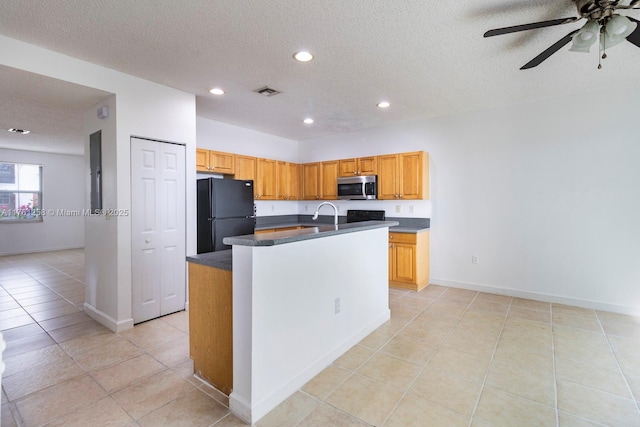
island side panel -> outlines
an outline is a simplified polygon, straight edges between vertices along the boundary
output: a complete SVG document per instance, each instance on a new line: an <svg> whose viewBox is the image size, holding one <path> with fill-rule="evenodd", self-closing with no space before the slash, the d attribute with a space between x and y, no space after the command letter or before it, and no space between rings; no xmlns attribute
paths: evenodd
<svg viewBox="0 0 640 427"><path fill-rule="evenodd" d="M227 395L231 392L233 385L232 297L232 272L193 263L189 263L189 292L190 354L194 364L194 372Z"/></svg>
<svg viewBox="0 0 640 427"><path fill-rule="evenodd" d="M363 338L389 319L388 296L388 227L369 230L267 247L253 247L251 296L252 300L251 421L255 422L293 393ZM234 288L238 266L234 251Z"/></svg>
<svg viewBox="0 0 640 427"><path fill-rule="evenodd" d="M252 324L253 320L252 305L253 251L251 247L235 245L232 248L233 267L233 359L233 390L229 397L229 408L235 415L249 424L253 424L251 411L252 393Z"/></svg>

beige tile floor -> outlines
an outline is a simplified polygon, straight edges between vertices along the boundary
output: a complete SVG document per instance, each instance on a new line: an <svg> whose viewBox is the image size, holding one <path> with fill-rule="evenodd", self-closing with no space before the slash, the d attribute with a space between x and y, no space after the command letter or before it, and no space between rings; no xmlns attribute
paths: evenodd
<svg viewBox="0 0 640 427"><path fill-rule="evenodd" d="M391 320L373 332L259 422L258 426L513 426L640 426L640 319L623 315L431 285L420 293L390 290ZM73 250L38 254L0 257L0 328L8 345L3 356L7 367L2 378L2 426L237 426L244 425L228 411L226 398L193 377L188 351L188 316L184 311L145 323L115 335L85 315L81 309L84 298L83 250Z"/></svg>

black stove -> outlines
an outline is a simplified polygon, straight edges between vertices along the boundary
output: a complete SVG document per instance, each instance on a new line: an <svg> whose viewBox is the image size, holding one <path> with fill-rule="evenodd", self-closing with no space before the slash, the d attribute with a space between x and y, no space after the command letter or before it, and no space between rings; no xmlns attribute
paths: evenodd
<svg viewBox="0 0 640 427"><path fill-rule="evenodd" d="M350 223L375 220L376 221L385 221L385 210L348 210L347 213L346 222Z"/></svg>

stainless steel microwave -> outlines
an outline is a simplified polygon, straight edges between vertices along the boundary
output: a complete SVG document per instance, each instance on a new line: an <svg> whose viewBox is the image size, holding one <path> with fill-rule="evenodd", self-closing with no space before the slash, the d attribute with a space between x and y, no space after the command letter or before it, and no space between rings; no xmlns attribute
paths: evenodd
<svg viewBox="0 0 640 427"><path fill-rule="evenodd" d="M338 178L338 199L362 200L377 199L377 175L371 175L369 176L356 176L352 177Z"/></svg>

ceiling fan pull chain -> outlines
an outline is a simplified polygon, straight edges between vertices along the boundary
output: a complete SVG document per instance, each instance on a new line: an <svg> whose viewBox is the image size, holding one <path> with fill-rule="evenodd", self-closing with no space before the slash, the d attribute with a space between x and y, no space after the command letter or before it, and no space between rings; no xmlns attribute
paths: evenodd
<svg viewBox="0 0 640 427"><path fill-rule="evenodd" d="M603 53L601 57L600 52L604 51L605 46L604 45L603 32L604 34L604 27L603 25L600 29L600 39L601 43L598 43L598 54L599 58L598 69L602 69L601 58L604 59L606 58L606 53Z"/></svg>

